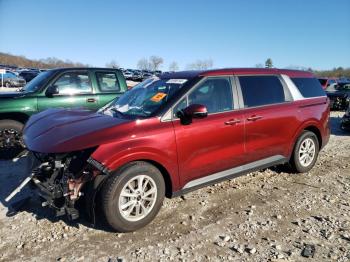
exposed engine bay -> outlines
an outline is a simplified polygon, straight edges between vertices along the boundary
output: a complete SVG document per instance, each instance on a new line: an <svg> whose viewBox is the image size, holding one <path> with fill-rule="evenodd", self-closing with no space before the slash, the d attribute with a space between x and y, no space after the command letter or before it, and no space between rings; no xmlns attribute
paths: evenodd
<svg viewBox="0 0 350 262"><path fill-rule="evenodd" d="M32 170L30 185L38 194L43 200L42 205L54 208L57 216L67 215L70 220L78 219L79 215L79 211L76 208L76 203L84 194L84 186L102 173L94 165L88 162L90 156L95 149L94 147L86 150L62 154L44 154L32 152L38 161L38 165Z"/></svg>

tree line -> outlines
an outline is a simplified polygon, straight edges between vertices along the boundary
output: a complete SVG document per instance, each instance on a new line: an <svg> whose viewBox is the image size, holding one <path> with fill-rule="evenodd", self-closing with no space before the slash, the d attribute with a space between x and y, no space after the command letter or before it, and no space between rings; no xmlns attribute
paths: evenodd
<svg viewBox="0 0 350 262"><path fill-rule="evenodd" d="M138 69L142 70L146 70L153 71L160 70L164 62L164 58L154 55L147 58L142 58L138 61L137 66ZM187 65L185 69L192 70L202 70L209 69L213 67L213 63L212 59L207 59L203 60L199 59L194 62ZM179 66L177 62L173 61L169 64L168 71L179 71Z"/></svg>
<svg viewBox="0 0 350 262"><path fill-rule="evenodd" d="M73 62L69 60L62 60L54 57L50 57L43 59L35 60L26 58L25 56L19 56L0 52L0 64L5 65L22 67L31 68L38 68L45 69L61 67L90 67L88 66L90 65L77 62Z"/></svg>
<svg viewBox="0 0 350 262"><path fill-rule="evenodd" d="M14 55L0 52L0 65L6 65L31 68L40 68L45 69L61 67L91 67L90 65L68 60L63 60L53 57L37 60L29 59L23 56ZM291 66L290 69L297 69L309 71L320 77L337 77L335 78L345 77L350 78L350 68L336 67L329 70L315 70L311 68L307 68L298 66ZM162 69L165 71L163 67L164 63L164 58L154 55L147 58L141 58L137 63L137 69L144 70L154 71ZM192 70L203 70L213 68L214 63L212 59L199 59L189 64L183 69ZM272 58L268 58L265 62L265 64L256 64L255 67L262 68L274 68ZM179 71L180 67L176 61L169 62L168 71ZM116 68L120 68L119 63L114 59L107 63L106 62L106 67Z"/></svg>

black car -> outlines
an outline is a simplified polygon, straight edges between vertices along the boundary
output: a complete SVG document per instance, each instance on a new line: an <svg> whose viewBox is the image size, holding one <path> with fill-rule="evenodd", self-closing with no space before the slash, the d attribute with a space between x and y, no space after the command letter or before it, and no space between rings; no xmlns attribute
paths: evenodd
<svg viewBox="0 0 350 262"><path fill-rule="evenodd" d="M146 71L142 71L142 81L143 81L153 76L154 75L150 72Z"/></svg>
<svg viewBox="0 0 350 262"><path fill-rule="evenodd" d="M134 81L142 81L143 79L142 73L139 71L134 71L131 79Z"/></svg>
<svg viewBox="0 0 350 262"><path fill-rule="evenodd" d="M341 126L340 124L341 129L346 131L350 131L350 105L349 105L347 110L344 115L341 121Z"/></svg>
<svg viewBox="0 0 350 262"><path fill-rule="evenodd" d="M19 73L19 76L23 78L24 78L27 83L29 82L39 74L39 72L37 71L21 71L23 72Z"/></svg>
<svg viewBox="0 0 350 262"><path fill-rule="evenodd" d="M26 83L25 79L22 79L24 78L17 76L15 73L8 71L7 70L5 74L3 74L2 79L0 76L0 87L2 84L2 86L10 88L11 87L21 87L25 85Z"/></svg>
<svg viewBox="0 0 350 262"><path fill-rule="evenodd" d="M350 82L341 82L336 85L327 87L325 91L330 100L330 108L333 110L346 110L348 107L350 99Z"/></svg>

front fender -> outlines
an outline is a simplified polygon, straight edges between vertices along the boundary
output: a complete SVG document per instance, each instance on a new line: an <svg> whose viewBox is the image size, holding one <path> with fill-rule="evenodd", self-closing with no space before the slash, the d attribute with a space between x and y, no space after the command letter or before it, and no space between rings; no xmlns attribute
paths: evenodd
<svg viewBox="0 0 350 262"><path fill-rule="evenodd" d="M29 116L37 112L37 99L32 97L30 98L6 98L0 99L0 105L1 103L0 109L0 113L23 113Z"/></svg>
<svg viewBox="0 0 350 262"><path fill-rule="evenodd" d="M120 142L118 146L114 144L100 145L96 150L91 156L92 158L101 163L108 169L111 171L117 170L126 164L133 161L138 161L140 160L154 162L161 166L166 170L170 177L173 191L180 189L180 182L178 174L178 170L176 148L175 141L169 146L170 141L167 140L168 145L166 150L162 150L160 145L158 148L154 147L159 145L158 143L154 146L141 146L142 141L130 141Z"/></svg>

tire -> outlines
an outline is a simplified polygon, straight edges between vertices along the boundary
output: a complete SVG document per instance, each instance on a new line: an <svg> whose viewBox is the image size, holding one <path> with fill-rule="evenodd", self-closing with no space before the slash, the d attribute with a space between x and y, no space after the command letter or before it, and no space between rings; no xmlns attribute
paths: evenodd
<svg viewBox="0 0 350 262"><path fill-rule="evenodd" d="M0 160L5 160L14 158L17 155L21 152L22 152L24 147L22 139L22 135L23 123L13 120L0 120ZM5 142L5 134L6 130L10 130L11 132L15 132L19 135L15 135L16 139L14 139L16 142L14 146L10 146L6 143Z"/></svg>
<svg viewBox="0 0 350 262"><path fill-rule="evenodd" d="M304 173L310 171L316 163L319 151L319 142L317 137L314 132L308 131L303 131L303 132L298 139L294 147L292 155L290 162L290 166L292 167L292 171L299 173Z"/></svg>
<svg viewBox="0 0 350 262"><path fill-rule="evenodd" d="M109 226L118 232L127 232L134 231L143 227L153 220L161 208L165 194L165 185L163 177L160 171L154 166L146 162L141 161L137 161L129 164L109 177L104 183L101 192L101 199L102 211L106 221ZM133 193L139 190L138 184L135 182L142 178L145 179L141 183L142 187L146 187L143 196L141 197L142 193ZM151 189L155 189L155 193L151 194L150 195ZM154 200L147 201L152 198ZM136 191L129 190L132 189Z"/></svg>

